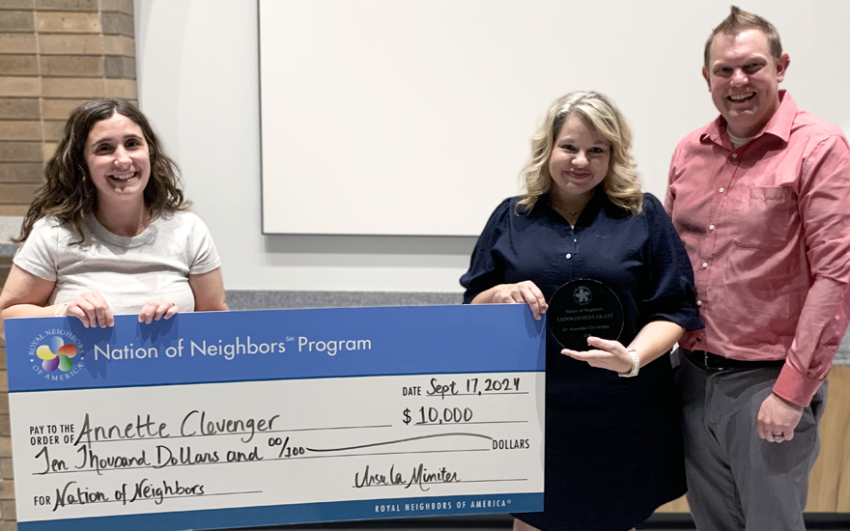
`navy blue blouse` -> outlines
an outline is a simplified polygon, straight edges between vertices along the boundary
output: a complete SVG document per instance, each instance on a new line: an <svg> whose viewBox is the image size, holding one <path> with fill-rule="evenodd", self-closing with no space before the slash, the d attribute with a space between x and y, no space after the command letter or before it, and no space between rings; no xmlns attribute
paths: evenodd
<svg viewBox="0 0 850 531"><path fill-rule="evenodd" d="M684 464L678 406L669 356L662 356L642 368L636 378L619 378L617 374L560 354L561 347L550 333L547 338L546 369L545 498L543 512L517 514L517 518L544 531L627 529L645 520L657 506L683 495L685 488ZM529 213L516 214L517 198L507 199L494 211L473 252L469 271L461 278L467 304L481 292L499 284L533 280L549 301L559 286L579 278L596 279L616 291L624 308L625 325L619 341L627 346L644 325L654 320L669 320L689 330L703 327L694 306L694 284L692 267L682 243L657 198L645 193L643 213L635 215L614 205L599 188L573 227L552 207L548 195L541 198Z"/></svg>
<svg viewBox="0 0 850 531"><path fill-rule="evenodd" d="M529 213L517 213L516 206L521 197L508 198L500 204L490 218L472 254L470 269L460 280L465 289L464 302L468 303L478 294L496 285L531 280L538 286L548 301L560 286L575 279L590 278L607 284L619 296L625 315L625 325L619 341L627 346L644 325L654 320L669 320L688 330L703 328L694 305L695 296L692 266L679 237L657 198L650 194L644 194L644 208L642 214L635 215L613 204L601 190L596 193L581 214L574 228L553 208L548 195L542 196Z"/></svg>

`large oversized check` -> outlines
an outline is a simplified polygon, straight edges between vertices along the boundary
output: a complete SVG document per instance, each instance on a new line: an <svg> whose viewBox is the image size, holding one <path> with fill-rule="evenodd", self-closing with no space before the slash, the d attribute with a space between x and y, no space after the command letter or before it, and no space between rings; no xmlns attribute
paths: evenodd
<svg viewBox="0 0 850 531"><path fill-rule="evenodd" d="M543 510L545 328L524 305L493 305L230 312L182 315L145 326L132 316L119 316L111 329L84 329L75 318L7 319L7 355L18 524L21 531L78 529L160 530L205 529L323 521Z"/></svg>

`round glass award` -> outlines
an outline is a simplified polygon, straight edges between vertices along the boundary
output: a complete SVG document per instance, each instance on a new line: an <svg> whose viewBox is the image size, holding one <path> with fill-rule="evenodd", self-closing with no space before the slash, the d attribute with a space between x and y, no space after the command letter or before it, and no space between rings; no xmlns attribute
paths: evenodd
<svg viewBox="0 0 850 531"><path fill-rule="evenodd" d="M585 351L591 348L587 343L587 337L592 336L610 340L618 339L624 327L624 315L621 302L613 290L601 282L590 279L578 279L565 284L558 289L549 302L547 313L547 324L553 335L564 348L580 351Z"/></svg>

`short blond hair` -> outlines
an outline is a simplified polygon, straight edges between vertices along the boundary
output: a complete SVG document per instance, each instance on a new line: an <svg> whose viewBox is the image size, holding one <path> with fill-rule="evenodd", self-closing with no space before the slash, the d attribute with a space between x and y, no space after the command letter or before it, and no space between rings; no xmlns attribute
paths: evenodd
<svg viewBox="0 0 850 531"><path fill-rule="evenodd" d="M521 173L528 191L516 206L527 212L531 211L540 196L551 191L552 178L549 172L549 161L555 142L567 118L574 114L583 118L592 124L598 133L611 144L611 156L608 171L603 181L603 190L614 204L633 213L641 213L643 198L635 162L630 152L632 137L631 131L622 114L613 102L603 95L593 91L576 91L555 100L549 109L543 122L531 138L532 149L530 159Z"/></svg>
<svg viewBox="0 0 850 531"><path fill-rule="evenodd" d="M724 34L734 36L751 29L759 29L767 39L771 55L775 61L779 62L783 51L779 34L775 27L765 19L757 15L744 11L733 5L730 13L712 32L706 42L704 50L704 61L706 72L710 74L710 49L717 34Z"/></svg>

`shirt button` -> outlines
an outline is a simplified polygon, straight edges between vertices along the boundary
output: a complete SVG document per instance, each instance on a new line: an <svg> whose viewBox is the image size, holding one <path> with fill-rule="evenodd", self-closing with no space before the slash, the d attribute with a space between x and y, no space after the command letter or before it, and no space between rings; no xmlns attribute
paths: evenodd
<svg viewBox="0 0 850 531"><path fill-rule="evenodd" d="M707 268L708 267L708 263L707 262L703 262L702 265L703 268Z"/></svg>
<svg viewBox="0 0 850 531"><path fill-rule="evenodd" d="M701 306L702 305L702 301L701 300L697 300L696 302L697 306Z"/></svg>
<svg viewBox="0 0 850 531"><path fill-rule="evenodd" d="M569 252L567 255L566 253L566 258L569 259L571 258L571 254Z"/></svg>
<svg viewBox="0 0 850 531"><path fill-rule="evenodd" d="M737 153L733 153L732 156L732 158L737 158L738 154L737 156Z"/></svg>
<svg viewBox="0 0 850 531"><path fill-rule="evenodd" d="M709 228L710 232L711 231L715 230L715 225L710 225Z"/></svg>
<svg viewBox="0 0 850 531"><path fill-rule="evenodd" d="M572 240L575 242L577 242L577 239Z"/></svg>
<svg viewBox="0 0 850 531"><path fill-rule="evenodd" d="M721 193L725 192L725 188L721 187L718 191Z"/></svg>

